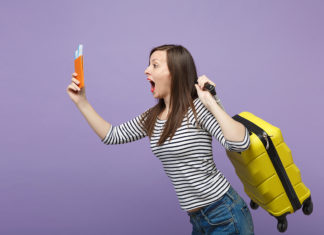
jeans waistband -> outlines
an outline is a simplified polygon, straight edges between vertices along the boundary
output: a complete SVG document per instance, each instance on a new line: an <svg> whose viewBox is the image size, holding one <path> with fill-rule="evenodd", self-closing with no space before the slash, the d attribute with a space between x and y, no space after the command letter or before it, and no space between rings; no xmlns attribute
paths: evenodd
<svg viewBox="0 0 324 235"><path fill-rule="evenodd" d="M231 187L233 186L230 186L226 193L223 194L220 198L215 201L211 202L211 203L200 208L200 210L193 212L188 212L187 210L187 213L190 217L190 215L194 215L201 214L201 211L205 209L210 205L218 201L223 199L226 195L227 196L233 201L235 200L233 193L235 192L233 188Z"/></svg>

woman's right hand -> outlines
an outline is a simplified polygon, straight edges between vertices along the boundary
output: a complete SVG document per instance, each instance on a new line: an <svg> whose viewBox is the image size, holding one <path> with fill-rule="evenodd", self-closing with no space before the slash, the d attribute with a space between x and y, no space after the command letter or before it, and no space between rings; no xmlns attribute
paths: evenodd
<svg viewBox="0 0 324 235"><path fill-rule="evenodd" d="M84 87L80 89L78 86L78 85L80 82L75 78L77 75L78 74L74 72L72 75L72 80L71 84L69 84L67 88L67 92L74 103L77 105L87 100L85 93L85 85Z"/></svg>

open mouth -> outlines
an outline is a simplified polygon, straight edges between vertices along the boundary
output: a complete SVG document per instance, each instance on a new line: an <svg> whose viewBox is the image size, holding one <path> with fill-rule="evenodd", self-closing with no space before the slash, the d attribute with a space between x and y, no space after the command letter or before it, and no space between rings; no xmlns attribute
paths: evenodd
<svg viewBox="0 0 324 235"><path fill-rule="evenodd" d="M154 92L155 88L155 83L151 80L148 79L151 85L151 92Z"/></svg>

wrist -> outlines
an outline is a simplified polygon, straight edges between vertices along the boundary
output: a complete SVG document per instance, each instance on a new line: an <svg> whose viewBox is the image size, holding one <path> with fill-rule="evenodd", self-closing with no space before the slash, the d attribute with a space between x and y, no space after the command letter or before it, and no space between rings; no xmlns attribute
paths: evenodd
<svg viewBox="0 0 324 235"><path fill-rule="evenodd" d="M88 105L89 103L87 99L84 99L80 100L77 104L76 102L76 106L80 109L81 109Z"/></svg>
<svg viewBox="0 0 324 235"><path fill-rule="evenodd" d="M213 106L213 104L214 106L216 101L213 96L209 96L211 97L207 99L206 102L206 107L208 107L208 108Z"/></svg>

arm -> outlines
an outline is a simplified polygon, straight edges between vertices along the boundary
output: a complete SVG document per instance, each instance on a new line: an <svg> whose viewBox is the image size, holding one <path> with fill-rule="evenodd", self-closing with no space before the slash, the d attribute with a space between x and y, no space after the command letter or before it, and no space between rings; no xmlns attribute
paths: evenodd
<svg viewBox="0 0 324 235"><path fill-rule="evenodd" d="M229 151L241 152L249 148L250 142L249 133L247 128L241 123L236 121L231 117L219 106L214 98L208 102L206 106L202 103L199 97L196 101L196 108L198 116L199 121L203 128L217 138L220 143ZM220 101L218 98L218 104Z"/></svg>
<svg viewBox="0 0 324 235"><path fill-rule="evenodd" d="M108 131L105 136L101 141L105 144L109 145L110 144L123 144L135 141L143 138L148 135L147 134L146 132L140 124L140 119L144 113L142 113L131 120L116 126L111 126L111 127Z"/></svg>
<svg viewBox="0 0 324 235"><path fill-rule="evenodd" d="M106 135L109 130L110 130L111 126L111 124L104 120L93 108L87 100L86 100L83 102L79 103L76 105L79 110L83 115L87 121L90 126L99 137L101 139L103 139Z"/></svg>
<svg viewBox="0 0 324 235"><path fill-rule="evenodd" d="M224 136L227 141L234 142L243 142L246 135L246 127L241 123L235 120L230 116L217 104L215 99L211 99L208 103L206 108L210 111L217 120L219 124L220 125Z"/></svg>
<svg viewBox="0 0 324 235"><path fill-rule="evenodd" d="M84 102L77 105L77 106L89 124L96 133L100 138L103 143L108 145L111 144L122 144L131 142L143 138L147 135L145 131L140 127L139 123L139 119L142 114L129 121L117 126L113 126L102 118L97 113L89 103L88 100Z"/></svg>

